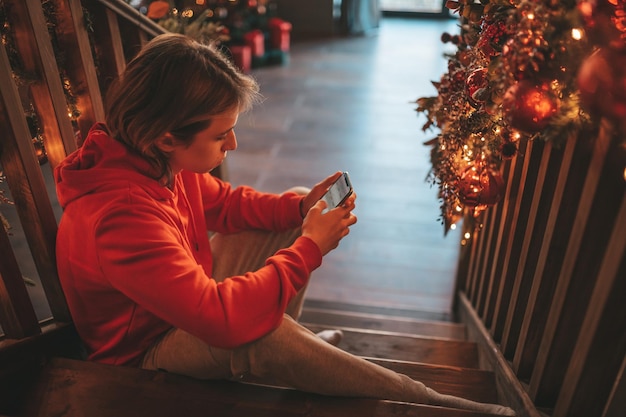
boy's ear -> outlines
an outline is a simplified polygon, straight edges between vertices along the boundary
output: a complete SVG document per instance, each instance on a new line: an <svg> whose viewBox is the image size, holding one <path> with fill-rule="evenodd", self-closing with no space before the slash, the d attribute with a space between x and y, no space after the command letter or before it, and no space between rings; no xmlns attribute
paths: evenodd
<svg viewBox="0 0 626 417"><path fill-rule="evenodd" d="M172 152L175 148L177 143L176 139L169 133L166 133L155 141L156 146L164 153L168 153Z"/></svg>

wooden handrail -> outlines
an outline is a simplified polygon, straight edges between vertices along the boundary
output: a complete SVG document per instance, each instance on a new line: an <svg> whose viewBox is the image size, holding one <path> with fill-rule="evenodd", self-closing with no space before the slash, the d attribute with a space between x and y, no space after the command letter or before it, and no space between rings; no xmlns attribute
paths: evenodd
<svg viewBox="0 0 626 417"><path fill-rule="evenodd" d="M137 10L122 0L95 0L116 13L116 15L127 20L150 36L153 37L166 32L165 29L154 22L148 19Z"/></svg>

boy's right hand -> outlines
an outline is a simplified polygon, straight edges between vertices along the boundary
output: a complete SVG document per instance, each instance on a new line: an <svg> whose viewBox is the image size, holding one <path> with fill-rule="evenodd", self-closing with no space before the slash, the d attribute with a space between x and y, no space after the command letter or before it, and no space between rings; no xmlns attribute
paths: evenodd
<svg viewBox="0 0 626 417"><path fill-rule="evenodd" d="M337 207L322 214L322 210L326 208L326 204L323 200L319 200L308 212L303 221L302 230L302 235L311 239L317 244L321 251L323 256L338 246L341 239L349 233L349 227L357 222L357 218L352 212L355 207L355 203L356 195L352 194L342 206Z"/></svg>

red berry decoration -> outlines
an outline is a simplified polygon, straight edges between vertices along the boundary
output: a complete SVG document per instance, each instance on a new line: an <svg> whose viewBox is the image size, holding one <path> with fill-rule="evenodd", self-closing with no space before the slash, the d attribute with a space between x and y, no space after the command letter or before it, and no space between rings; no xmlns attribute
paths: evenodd
<svg viewBox="0 0 626 417"><path fill-rule="evenodd" d="M584 60L579 70L577 81L583 106L592 114L615 120L619 123L625 123L626 115L626 74L624 70L626 66L626 53L610 49L599 49Z"/></svg>
<svg viewBox="0 0 626 417"><path fill-rule="evenodd" d="M501 144L500 149L500 153L503 159L512 159L517 153L517 144L513 142L506 141Z"/></svg>
<svg viewBox="0 0 626 417"><path fill-rule="evenodd" d="M502 197L504 193L504 182L500 173L490 168L482 166L482 164L474 164L465 169L462 173L457 184L459 199L464 205L475 208L484 208L496 204Z"/></svg>
<svg viewBox="0 0 626 417"><path fill-rule="evenodd" d="M529 80L522 80L510 87L505 93L502 104L505 116L511 127L529 133L535 133L541 131L549 124L551 119L559 110L560 102L557 96L550 88L548 84L542 84L538 85Z"/></svg>

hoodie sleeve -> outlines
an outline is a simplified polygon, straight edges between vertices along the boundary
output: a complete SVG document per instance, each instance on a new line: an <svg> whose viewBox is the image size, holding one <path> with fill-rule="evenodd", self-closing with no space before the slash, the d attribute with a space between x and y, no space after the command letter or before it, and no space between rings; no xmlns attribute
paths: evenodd
<svg viewBox="0 0 626 417"><path fill-rule="evenodd" d="M185 173L183 179L187 195L190 200L199 200L204 210L205 221L208 229L223 233L235 232L248 229L256 229L282 231L301 226L303 221L300 211L300 206L303 196L292 192L287 192L279 195L259 192L250 187L244 186L232 188L230 184L210 175L200 175Z"/></svg>
<svg viewBox="0 0 626 417"><path fill-rule="evenodd" d="M174 326L189 332L210 345L223 348L232 348L259 338L278 326L289 301L306 283L310 272L321 264L321 254L315 243L307 238L301 237L290 247L280 251L268 259L265 266L258 270L241 276L236 276L219 283L207 276L204 270L195 260L191 250L176 226L156 209L145 205L132 205L107 213L96 226L96 243L103 275L109 279L111 285L142 307Z"/></svg>

